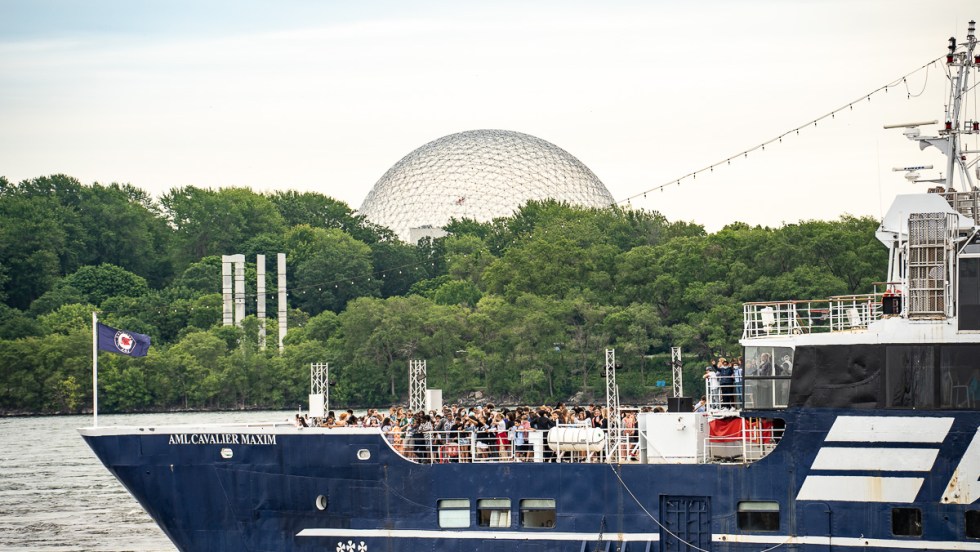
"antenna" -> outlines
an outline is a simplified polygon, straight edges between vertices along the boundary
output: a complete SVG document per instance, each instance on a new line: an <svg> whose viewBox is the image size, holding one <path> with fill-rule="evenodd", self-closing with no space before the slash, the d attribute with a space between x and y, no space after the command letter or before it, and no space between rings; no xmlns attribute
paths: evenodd
<svg viewBox="0 0 980 552"><path fill-rule="evenodd" d="M911 183L941 183L943 191L948 193L967 192L975 189L974 182L970 170L977 161L967 162L967 152L962 148L961 136L980 133L980 122L973 120L964 120L964 97L974 88L968 83L972 70L980 66L980 55L973 55L977 42L975 32L977 22L970 20L967 38L962 44L958 44L955 37L949 37L946 65L951 69L955 68L955 74L950 73L949 95L943 123L936 135L922 136L918 127L937 123L934 121L884 125L885 129L904 128L903 134L909 139L918 142L921 150L931 146L935 147L946 157L945 168L938 178L923 179L917 174L919 169L931 169L931 166L896 168L892 170L906 172L905 178ZM957 179L961 183L957 191Z"/></svg>
<svg viewBox="0 0 980 552"><path fill-rule="evenodd" d="M906 172L905 177L910 183L922 182L919 179L920 175L918 171L932 169L933 165L925 165L902 167L896 167L892 168L892 172Z"/></svg>
<svg viewBox="0 0 980 552"><path fill-rule="evenodd" d="M934 124L938 124L938 120L934 120L930 121L926 121L908 123L894 124L884 125L883 129L906 128L911 128L928 125Z"/></svg>

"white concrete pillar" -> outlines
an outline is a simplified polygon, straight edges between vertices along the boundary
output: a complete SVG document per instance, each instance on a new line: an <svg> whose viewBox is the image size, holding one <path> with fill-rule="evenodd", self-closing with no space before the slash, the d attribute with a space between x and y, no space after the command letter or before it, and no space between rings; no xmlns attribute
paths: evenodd
<svg viewBox="0 0 980 552"><path fill-rule="evenodd" d="M287 306L286 302L287 298L286 283L286 253L277 253L277 260L278 282L278 324L279 328L278 343L280 353L283 349L283 340L287 331Z"/></svg>
<svg viewBox="0 0 980 552"><path fill-rule="evenodd" d="M222 288L223 310L223 325L229 326L234 324L233 295L232 296L233 286L232 274L233 272L233 256L229 255L222 255Z"/></svg>
<svg viewBox="0 0 980 552"><path fill-rule="evenodd" d="M240 327L245 316L245 289L244 272L245 258L243 254L233 255L235 266L234 278L235 280L234 284L235 324Z"/></svg>
<svg viewBox="0 0 980 552"><path fill-rule="evenodd" d="M264 350L266 347L266 261L265 255L260 254L256 256L257 277L257 298L256 311L259 324L258 333L258 342L260 349Z"/></svg>

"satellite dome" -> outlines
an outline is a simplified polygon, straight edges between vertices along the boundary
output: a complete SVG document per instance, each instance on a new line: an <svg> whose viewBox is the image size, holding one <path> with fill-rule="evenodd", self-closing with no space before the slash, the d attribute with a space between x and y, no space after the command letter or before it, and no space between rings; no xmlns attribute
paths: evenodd
<svg viewBox="0 0 980 552"><path fill-rule="evenodd" d="M400 160L383 175L365 199L359 210L369 221L390 228L403 240L414 241L425 235L442 235L439 229L453 218L468 218L483 222L510 215L527 201L553 199L584 207L606 207L616 202L601 181L579 160L564 150L544 140L526 134L503 130L473 130L446 136L425 144Z"/></svg>

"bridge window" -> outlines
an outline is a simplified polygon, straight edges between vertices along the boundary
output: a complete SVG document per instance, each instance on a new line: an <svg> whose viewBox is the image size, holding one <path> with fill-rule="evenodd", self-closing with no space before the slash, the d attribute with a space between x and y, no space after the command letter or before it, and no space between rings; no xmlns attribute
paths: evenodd
<svg viewBox="0 0 980 552"><path fill-rule="evenodd" d="M522 527L531 528L554 528L556 520L556 505L554 499L525 499L520 501L520 522Z"/></svg>
<svg viewBox="0 0 980 552"><path fill-rule="evenodd" d="M922 519L921 510L917 508L892 508L892 534L898 536L922 536Z"/></svg>
<svg viewBox="0 0 980 552"><path fill-rule="evenodd" d="M745 348L744 385L744 403L746 409L762 409L785 408L788 403L791 377L793 372L794 350L788 347L751 346Z"/></svg>
<svg viewBox="0 0 980 552"><path fill-rule="evenodd" d="M738 503L737 522L739 530L754 531L779 531L780 519L779 503L774 501L743 501Z"/></svg>
<svg viewBox="0 0 980 552"><path fill-rule="evenodd" d="M965 533L968 538L980 539L980 510L969 510L965 512Z"/></svg>
<svg viewBox="0 0 980 552"><path fill-rule="evenodd" d="M438 506L439 526L442 528L466 528L470 526L470 499L443 499L438 501Z"/></svg>
<svg viewBox="0 0 980 552"><path fill-rule="evenodd" d="M969 258L961 257L959 263L959 291L958 314L958 330L975 331L980 330L980 258Z"/></svg>
<svg viewBox="0 0 980 552"><path fill-rule="evenodd" d="M484 527L499 528L506 528L511 526L510 511L511 503L510 499L479 499L477 505L477 513L480 526Z"/></svg>
<svg viewBox="0 0 980 552"><path fill-rule="evenodd" d="M887 348L885 381L886 387L886 406L896 408L934 408L936 392L934 350L932 346L892 346Z"/></svg>
<svg viewBox="0 0 980 552"><path fill-rule="evenodd" d="M972 345L953 345L941 347L940 373L941 403L942 408L974 410L980 409L980 369L977 365L977 358L980 358L980 346Z"/></svg>

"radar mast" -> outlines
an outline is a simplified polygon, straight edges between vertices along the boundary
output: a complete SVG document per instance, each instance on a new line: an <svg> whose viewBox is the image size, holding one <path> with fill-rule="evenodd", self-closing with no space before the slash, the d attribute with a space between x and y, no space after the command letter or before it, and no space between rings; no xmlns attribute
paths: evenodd
<svg viewBox="0 0 980 552"><path fill-rule="evenodd" d="M949 68L956 68L956 74L949 76L950 84L944 122L936 136L922 136L918 127L938 123L933 121L886 125L885 129L904 128L903 133L908 139L918 141L922 150L933 145L947 157L945 173L936 178L919 178L918 169L931 169L932 165L894 168L893 171L905 171L907 180L914 183L934 183L942 185L940 192L968 192L977 190L975 177L970 174L970 167L977 171L976 179L980 181L980 168L977 164L979 150L962 150L961 135L980 134L980 122L975 119L965 119L963 104L966 94L974 89L969 85L972 71L980 66L980 56L974 52L977 43L975 21L971 20L968 27L968 34L965 42L958 45L955 37L950 37L945 62ZM973 156L972 161L968 161L969 154ZM975 112L974 117L980 118Z"/></svg>

